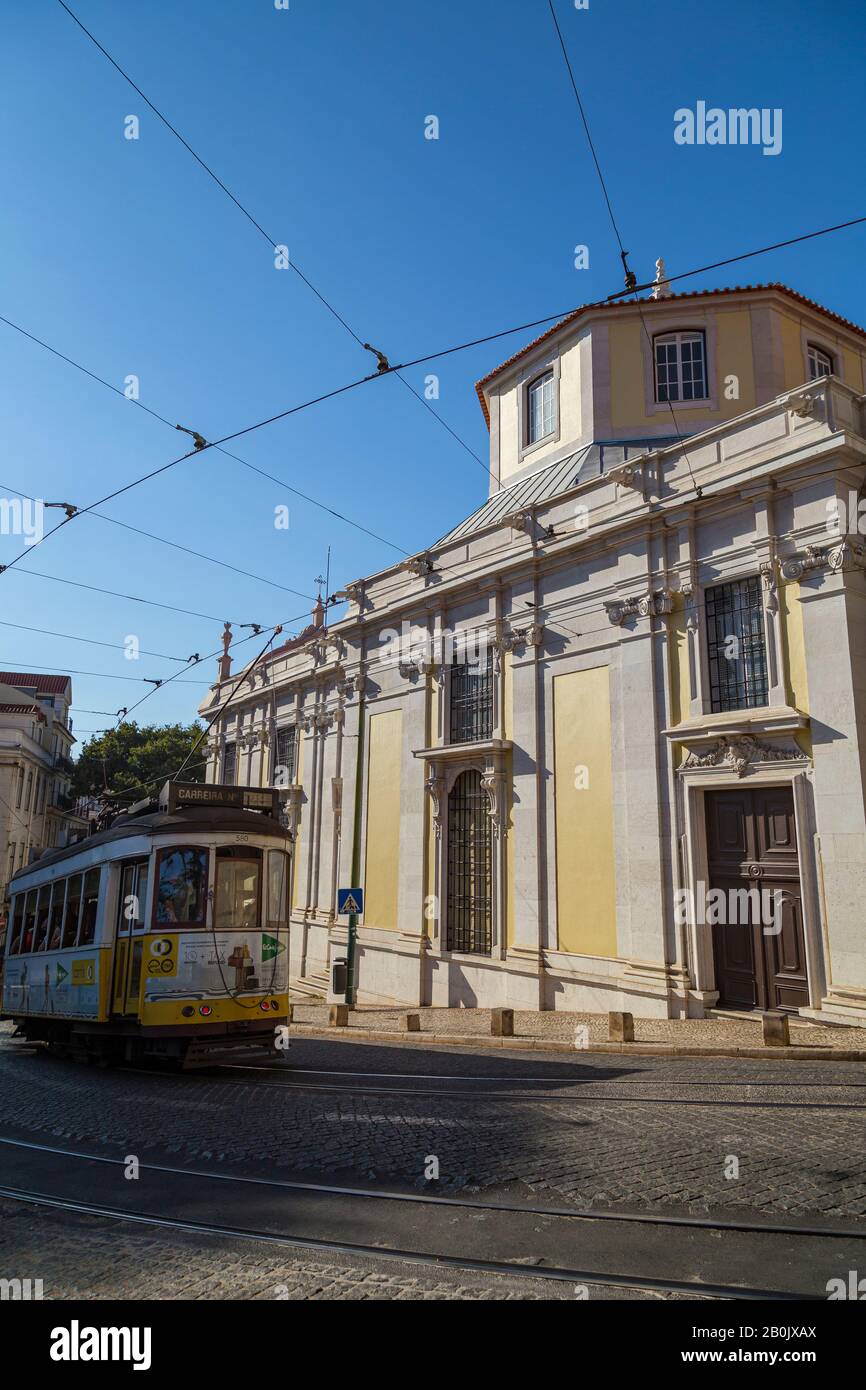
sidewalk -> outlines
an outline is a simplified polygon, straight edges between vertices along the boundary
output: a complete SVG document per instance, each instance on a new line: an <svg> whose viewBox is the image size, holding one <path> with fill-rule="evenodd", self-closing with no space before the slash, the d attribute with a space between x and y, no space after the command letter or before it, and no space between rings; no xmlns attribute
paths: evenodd
<svg viewBox="0 0 866 1390"><path fill-rule="evenodd" d="M490 1009L432 1008L401 1009L364 1006L350 1010L348 1027L330 1027L328 1006L299 995L293 998L292 1034L363 1040L567 1052L582 1051L639 1055L726 1056L820 1060L866 1060L866 1029L790 1020L790 1047L769 1047L763 1044L761 1016L678 1020L634 1018L634 1043L609 1042L607 1014L514 1011L514 1037L492 1037ZM418 1015L420 1032L406 1032L406 1013Z"/></svg>

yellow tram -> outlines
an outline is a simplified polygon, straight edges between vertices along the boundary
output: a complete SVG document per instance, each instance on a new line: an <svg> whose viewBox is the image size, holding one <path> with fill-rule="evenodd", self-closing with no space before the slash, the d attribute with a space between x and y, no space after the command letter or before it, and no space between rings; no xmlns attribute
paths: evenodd
<svg viewBox="0 0 866 1390"><path fill-rule="evenodd" d="M284 1048L288 1014L289 922L291 843L279 817L279 794L274 790L168 782L155 801L139 803L105 829L76 844L47 852L36 862L19 870L11 879L0 1016L15 1020L19 1034L80 1057L133 1060L148 1056L179 1059L186 1068Z"/></svg>

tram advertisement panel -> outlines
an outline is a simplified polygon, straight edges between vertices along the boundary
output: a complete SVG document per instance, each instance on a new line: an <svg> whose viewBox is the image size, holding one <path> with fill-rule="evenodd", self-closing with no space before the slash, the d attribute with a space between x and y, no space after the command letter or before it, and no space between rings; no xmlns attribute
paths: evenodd
<svg viewBox="0 0 866 1390"><path fill-rule="evenodd" d="M98 1020L105 1016L100 1007L100 983L103 960L109 953L92 945L86 952L39 954L7 957L5 964L2 1007L4 1013L52 1016Z"/></svg>
<svg viewBox="0 0 866 1390"><path fill-rule="evenodd" d="M236 930L226 932L186 934L170 933L149 935L145 944L143 996L145 1004L172 1003L180 999L208 1000L245 994L286 992L288 984L287 932L272 932Z"/></svg>

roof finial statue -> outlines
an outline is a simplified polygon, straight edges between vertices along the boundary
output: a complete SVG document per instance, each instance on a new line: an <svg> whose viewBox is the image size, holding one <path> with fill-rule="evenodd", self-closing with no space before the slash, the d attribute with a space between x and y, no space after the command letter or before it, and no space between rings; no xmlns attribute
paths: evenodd
<svg viewBox="0 0 866 1390"><path fill-rule="evenodd" d="M656 278L653 287L651 297L656 300L670 295L670 284L666 275L665 261L661 257L656 260Z"/></svg>
<svg viewBox="0 0 866 1390"><path fill-rule="evenodd" d="M232 659L228 652L232 641L232 630L231 623L227 621L224 625L224 631L222 639L223 643L223 653L218 662L218 678L220 682L226 681L230 678Z"/></svg>

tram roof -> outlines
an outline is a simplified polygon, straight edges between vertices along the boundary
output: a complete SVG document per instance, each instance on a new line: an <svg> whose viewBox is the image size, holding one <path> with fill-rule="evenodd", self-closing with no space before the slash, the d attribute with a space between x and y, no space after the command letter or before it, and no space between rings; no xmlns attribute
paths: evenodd
<svg viewBox="0 0 866 1390"><path fill-rule="evenodd" d="M219 832L248 833L284 841L288 838L286 829L270 817L259 812L211 807L197 807L191 811L156 812L143 815L119 817L109 829L98 832L71 845L47 851L36 861L19 869L9 883L10 891L16 880L95 848L127 838L143 835L152 837L163 834L211 834Z"/></svg>

